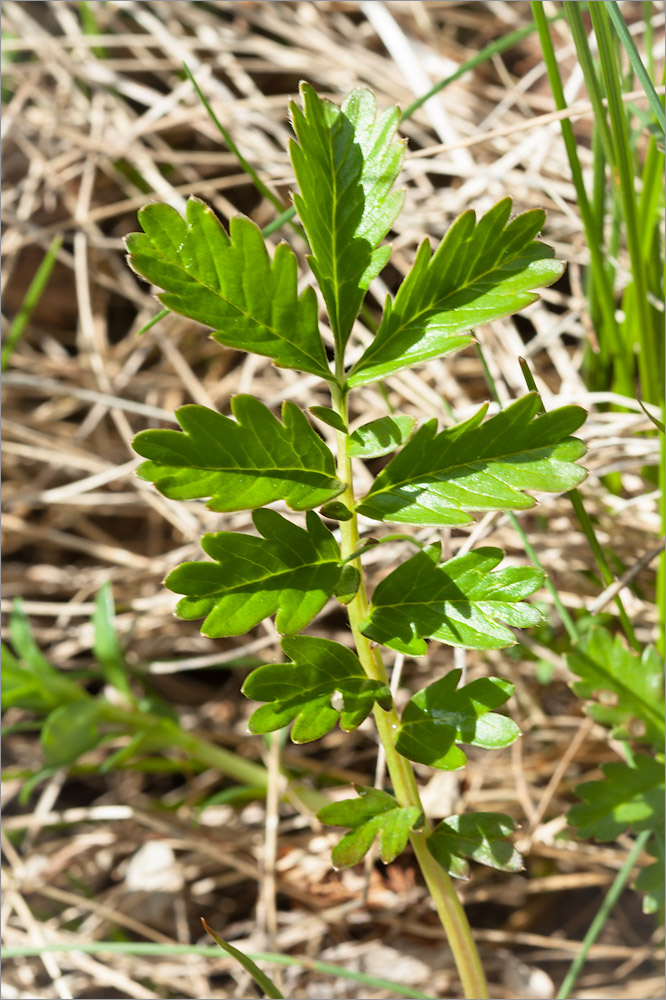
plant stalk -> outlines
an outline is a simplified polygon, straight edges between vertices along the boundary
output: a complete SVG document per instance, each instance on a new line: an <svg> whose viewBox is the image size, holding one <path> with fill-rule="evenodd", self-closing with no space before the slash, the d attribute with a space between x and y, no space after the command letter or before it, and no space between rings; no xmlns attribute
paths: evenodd
<svg viewBox="0 0 666 1000"><path fill-rule="evenodd" d="M457 896L451 878L430 853L426 843L431 828L426 818L423 828L410 834L410 840L425 881L450 945L466 998L470 1000L486 1000L489 994L481 962L465 912ZM395 737L400 723L395 707L388 711L375 704L374 715L379 736L385 752L388 771L398 803L404 807L416 807L424 813L412 764L395 749ZM360 559L351 560L360 573L359 589L347 608L350 625L360 662L369 678L387 683L387 675L380 652L361 631L361 625L368 612L368 600ZM353 479L350 459L347 454L347 434L337 432L337 476L348 485L340 498L350 510L354 510ZM340 522L342 560L346 559L360 547L357 518L354 513L351 520ZM333 406L347 427L348 423L346 395L338 385L332 385Z"/></svg>

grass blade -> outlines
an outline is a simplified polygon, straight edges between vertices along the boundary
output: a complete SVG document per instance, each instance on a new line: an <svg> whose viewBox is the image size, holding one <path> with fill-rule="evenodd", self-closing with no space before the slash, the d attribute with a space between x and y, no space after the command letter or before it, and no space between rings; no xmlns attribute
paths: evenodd
<svg viewBox="0 0 666 1000"><path fill-rule="evenodd" d="M25 295L20 309L11 324L0 357L0 370L4 372L8 368L11 357L40 298L45 288L55 264L58 252L64 239L61 235L56 235L53 239L33 278Z"/></svg>
<svg viewBox="0 0 666 1000"><path fill-rule="evenodd" d="M201 918L204 928L220 948L238 961L258 986L272 1000L284 1000L283 995L274 984L258 967L251 958L231 945L213 931L204 918Z"/></svg>
<svg viewBox="0 0 666 1000"><path fill-rule="evenodd" d="M634 41L630 33L616 0L605 0L605 7L630 61L633 69L645 92L656 120L663 136L666 130L666 120L664 108L646 68L643 63Z"/></svg>

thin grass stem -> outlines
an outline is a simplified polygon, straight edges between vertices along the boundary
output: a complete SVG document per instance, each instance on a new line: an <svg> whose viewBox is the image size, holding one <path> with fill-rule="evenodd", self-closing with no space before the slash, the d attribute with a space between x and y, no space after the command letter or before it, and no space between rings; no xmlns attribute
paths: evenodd
<svg viewBox="0 0 666 1000"><path fill-rule="evenodd" d="M557 1000L566 1000L570 997L574 985L587 959L589 951L601 932L631 875L634 866L640 854L643 850L652 834L651 829L639 833L631 850L607 893L603 902L588 929L579 952L570 967L557 995Z"/></svg>

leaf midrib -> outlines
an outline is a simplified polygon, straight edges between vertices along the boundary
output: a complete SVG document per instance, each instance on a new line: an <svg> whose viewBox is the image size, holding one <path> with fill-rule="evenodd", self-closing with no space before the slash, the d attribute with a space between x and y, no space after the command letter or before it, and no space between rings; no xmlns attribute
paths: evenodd
<svg viewBox="0 0 666 1000"><path fill-rule="evenodd" d="M257 326L265 329L277 339L289 345L317 365L319 372L326 372L325 378L331 378L331 371L322 364L321 359L312 354L300 344L290 338L273 326L254 317L250 312L231 301L218 289L210 285L197 274L189 270L178 260L168 256L151 241L154 250L168 262L179 269L192 281L211 292L243 317ZM296 293L295 302L295 310L297 313L301 305L301 298ZM269 258L268 270L272 273L274 262ZM165 288L164 294L181 294L170 292Z"/></svg>
<svg viewBox="0 0 666 1000"><path fill-rule="evenodd" d="M524 449L517 452L512 452L489 456L473 460L442 467L432 472L419 474L425 479L436 482L443 481L436 478L443 473L468 468L473 469L482 462L493 461L507 462L513 457L520 454L530 454L529 449L526 453ZM398 480L388 486L377 490L372 490L359 502L363 504L382 493L390 493L394 490L415 483L415 477ZM497 472L492 472L480 467L477 471L484 471L491 477L506 487L521 493L530 487L515 487L501 479ZM572 435L567 435L567 437L552 444L541 446L547 448L553 448L567 440ZM463 506L458 506L456 500L451 500L452 505L456 505L457 509L464 510ZM576 465L572 462L567 464ZM532 449L536 451L541 449Z"/></svg>
<svg viewBox="0 0 666 1000"><path fill-rule="evenodd" d="M516 260L525 249L523 246L514 256L494 265L485 272L475 277L473 281L468 279L451 292L439 299L434 300L380 341L379 336L381 332L381 328L369 350L350 371L350 376L367 368L373 357L380 353L407 329L415 324L423 317L437 309L441 311L447 300L458 294L462 291L473 286L479 281L485 278L505 265ZM426 275L435 258L436 251L426 267Z"/></svg>

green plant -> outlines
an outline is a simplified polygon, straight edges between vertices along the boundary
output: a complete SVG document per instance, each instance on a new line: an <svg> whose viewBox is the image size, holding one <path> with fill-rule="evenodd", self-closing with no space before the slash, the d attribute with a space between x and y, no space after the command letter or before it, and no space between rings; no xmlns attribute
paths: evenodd
<svg viewBox="0 0 666 1000"><path fill-rule="evenodd" d="M251 716L250 730L262 734L293 724L292 740L303 742L321 737L337 724L352 730L372 712L385 753L393 792L359 787L358 797L323 807L321 821L350 828L333 853L336 866L355 865L378 835L382 859L391 861L410 841L446 932L468 997L488 996L480 960L449 876L465 877L469 858L511 872L522 864L509 842L511 819L494 813L447 817L433 830L424 815L411 760L448 770L464 766L463 746L506 747L520 735L517 725L497 711L513 693L509 682L488 676L460 686L460 671L452 671L413 696L399 718L391 695L380 646L419 656L426 652L428 639L463 648L497 649L515 642L510 626L529 626L541 617L525 600L541 586L543 573L532 567L499 568L503 553L487 546L443 562L436 538L383 579L368 602L362 555L382 538L360 538L358 515L373 521L438 527L470 523L470 511L528 509L536 502L524 490L563 491L580 484L586 472L575 464L585 447L571 435L584 421L584 411L573 405L539 415L539 398L532 392L485 422L486 406L466 421L439 431L432 420L413 433L410 419L394 414L349 434L348 399L355 388L472 344L471 327L522 308L536 298L535 290L556 281L564 267L536 237L544 224L544 212L533 210L511 219L512 202L505 198L480 219L468 211L454 223L434 255L426 238L394 299L388 298L374 339L351 367L346 364L347 346L369 284L389 260L390 247L383 243L401 209L402 193L393 190L403 157L403 143L394 138L400 115L394 107L378 117L371 93L355 90L339 108L302 85L303 107L290 106L296 137L290 150L298 188L293 200L310 247L309 263L326 305L333 343L333 367L319 329L317 297L312 286L297 294L297 257L282 243L270 258L260 232L248 218L232 218L228 235L206 204L190 198L185 219L167 205L149 205L139 213L143 232L126 238L131 268L159 288L162 305L213 328L212 338L222 345L267 356L278 365L318 376L330 386L331 407L315 407L313 414L337 432L337 456L330 453L298 407L286 402L280 422L260 401L241 395L232 402L233 420L198 405L176 411L182 431L149 429L135 438L135 450L146 459L138 473L172 499L205 499L216 512L252 509L256 534L214 532L201 539L208 560L184 563L169 574L165 586L182 596L176 611L184 619L202 619L206 636L239 636L273 613L288 662L261 666L247 677L244 694L265 704ZM325 638L301 634L334 595L347 609L354 650ZM396 452L364 497L355 497L352 460ZM305 514L305 526L263 505L279 500ZM339 538L323 523L322 516L339 522Z"/></svg>
<svg viewBox="0 0 666 1000"><path fill-rule="evenodd" d="M99 768L103 772L139 764L148 770L197 766L213 767L241 784L243 794L264 795L267 780L264 768L181 728L173 710L145 686L141 698L134 693L138 678L132 683L132 675L119 642L114 623L114 607L109 583L97 595L93 618L95 667L82 673L66 673L55 668L38 647L20 600L16 600L8 623L12 648L2 645L2 709L19 708L36 716L45 766L34 774L23 774L22 800L27 799L37 783L61 767L73 767L83 755L122 737L127 744L108 755ZM116 692L112 699L102 693L95 696L86 691L85 681L101 679ZM183 763L156 756L164 750L180 752ZM19 728L34 728L34 724L21 722Z"/></svg>

